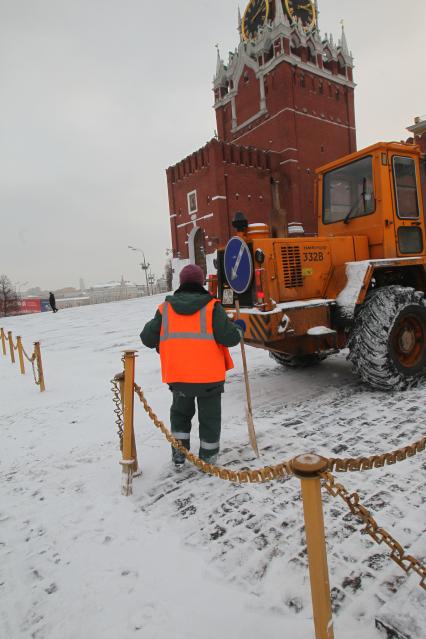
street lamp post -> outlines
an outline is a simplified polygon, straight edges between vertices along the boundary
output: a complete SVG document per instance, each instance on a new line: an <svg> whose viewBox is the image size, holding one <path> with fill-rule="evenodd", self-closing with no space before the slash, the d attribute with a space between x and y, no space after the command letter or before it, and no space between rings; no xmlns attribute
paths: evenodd
<svg viewBox="0 0 426 639"><path fill-rule="evenodd" d="M151 295L155 294L154 293L154 287L155 277L153 273L151 272L150 271L148 278L149 284L150 282L151 291Z"/></svg>
<svg viewBox="0 0 426 639"><path fill-rule="evenodd" d="M145 271L145 275L147 292L148 295L152 294L150 292L148 280L148 270L150 266L150 263L147 263L145 257L144 252L140 249L133 247L129 245L128 248L133 251L139 252L142 254L143 258L143 262L139 263L143 271Z"/></svg>

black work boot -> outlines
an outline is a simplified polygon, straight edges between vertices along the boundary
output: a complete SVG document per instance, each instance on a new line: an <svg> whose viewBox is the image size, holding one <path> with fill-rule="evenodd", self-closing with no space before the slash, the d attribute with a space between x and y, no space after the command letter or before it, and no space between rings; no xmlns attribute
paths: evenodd
<svg viewBox="0 0 426 639"><path fill-rule="evenodd" d="M184 453L178 450L172 446L172 461L176 469L182 468L185 462L185 457ZM176 440L189 451L190 448L190 440Z"/></svg>
<svg viewBox="0 0 426 639"><path fill-rule="evenodd" d="M218 459L219 447L214 450L206 450L202 448L200 448L199 454L199 458L206 463L214 465L216 465Z"/></svg>

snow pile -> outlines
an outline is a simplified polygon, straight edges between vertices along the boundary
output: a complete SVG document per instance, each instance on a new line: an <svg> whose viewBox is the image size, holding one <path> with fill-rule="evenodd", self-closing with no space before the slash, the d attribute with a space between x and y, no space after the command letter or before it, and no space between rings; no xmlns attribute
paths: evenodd
<svg viewBox="0 0 426 639"><path fill-rule="evenodd" d="M308 328L307 334L311 336L316 336L331 335L329 334L336 332L334 331L328 327L322 326L317 326L309 329Z"/></svg>
<svg viewBox="0 0 426 639"><path fill-rule="evenodd" d="M42 345L47 391L40 395L29 372L25 377L5 358L0 358L0 445L0 637L10 639L75 639L98 638L191 639L228 637L250 639L257 637L310 639L314 636L299 484L295 477L260 485L234 485L204 475L188 465L178 475L171 466L169 445L136 403L137 448L144 476L134 481L134 495L127 499L120 495L121 468L109 381L121 368L121 352L126 349L138 348L137 379L159 417L167 423L171 394L160 382L158 354L141 348L138 335L162 298L156 297L8 319L3 327L23 336L25 346L40 338ZM372 392L357 383L342 353L309 370L285 370L273 363L262 350L247 348L255 422L262 459L257 461L248 445L244 409L244 380L238 347L232 353L237 367L230 373L223 404L222 464L232 469L274 464L310 451L327 456L367 455L386 452L419 439L426 417L424 387L403 393ZM362 526L349 515L346 504L325 495L324 506L336 639L380 639L376 616L402 629L410 639L420 639L417 628L424 629L425 601L416 574L406 576L389 558L389 551L360 533ZM378 522L419 559L425 558L422 464L425 458L419 455L395 466L337 477L351 491L357 491ZM196 431L191 446L197 450Z"/></svg>
<svg viewBox="0 0 426 639"><path fill-rule="evenodd" d="M348 262L346 265L346 271L347 281L344 289L340 293L336 299L337 304L341 310L343 315L349 318L353 317L356 303L365 279L366 274L371 262L369 261L362 261L358 262Z"/></svg>

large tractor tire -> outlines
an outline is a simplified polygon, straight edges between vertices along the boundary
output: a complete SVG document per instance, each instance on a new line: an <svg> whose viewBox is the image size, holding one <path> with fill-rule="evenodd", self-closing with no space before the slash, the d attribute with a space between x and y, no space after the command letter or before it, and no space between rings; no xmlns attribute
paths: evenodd
<svg viewBox="0 0 426 639"><path fill-rule="evenodd" d="M349 359L360 378L373 387L383 390L403 390L416 385L424 376L426 372L426 304L423 293L410 288L398 286L387 286L374 291L367 299L356 318L348 345L350 350Z"/></svg>
<svg viewBox="0 0 426 639"><path fill-rule="evenodd" d="M328 356L325 354L293 355L283 354L285 353L270 352L270 357L276 362L281 365L285 367L298 368L303 368L316 365L323 361Z"/></svg>

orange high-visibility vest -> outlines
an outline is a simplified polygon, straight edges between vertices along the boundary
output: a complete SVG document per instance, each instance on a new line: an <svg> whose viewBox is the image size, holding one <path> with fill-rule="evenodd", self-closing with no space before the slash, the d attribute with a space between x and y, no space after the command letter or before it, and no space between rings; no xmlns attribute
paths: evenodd
<svg viewBox="0 0 426 639"><path fill-rule="evenodd" d="M212 299L205 307L191 315L182 315L175 312L170 303L166 302L158 307L162 317L162 325L160 335L160 355L162 370L162 380L166 383L207 383L225 381L226 371L234 367L232 359L227 348L215 341L213 330L213 312L215 304L218 300Z"/></svg>

